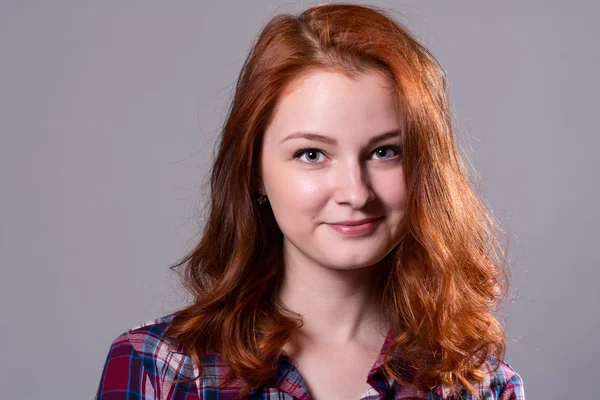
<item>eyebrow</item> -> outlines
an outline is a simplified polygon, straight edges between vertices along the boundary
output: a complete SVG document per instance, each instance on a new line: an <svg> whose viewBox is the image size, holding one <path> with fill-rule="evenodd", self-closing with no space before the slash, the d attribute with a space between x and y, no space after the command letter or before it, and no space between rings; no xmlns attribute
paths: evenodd
<svg viewBox="0 0 600 400"><path fill-rule="evenodd" d="M289 135L283 139L280 143L281 144L289 140L296 139L305 139L314 141L322 143L333 146L337 146L338 143L336 139L326 136L319 134L307 132L296 132ZM373 137L368 142L367 146L370 146L376 143L384 140L389 138L396 137L401 135L400 129L396 129Z"/></svg>

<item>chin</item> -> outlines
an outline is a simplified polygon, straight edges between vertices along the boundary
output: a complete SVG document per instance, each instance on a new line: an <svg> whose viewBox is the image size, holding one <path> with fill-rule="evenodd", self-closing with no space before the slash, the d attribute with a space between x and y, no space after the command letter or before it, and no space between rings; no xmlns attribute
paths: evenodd
<svg viewBox="0 0 600 400"><path fill-rule="evenodd" d="M380 256L374 257L365 258L363 253L361 259L355 258L348 258L348 254L343 257L337 258L338 262L330 262L329 264L333 269L346 270L365 268L370 267L375 265L382 260L384 256L378 257Z"/></svg>

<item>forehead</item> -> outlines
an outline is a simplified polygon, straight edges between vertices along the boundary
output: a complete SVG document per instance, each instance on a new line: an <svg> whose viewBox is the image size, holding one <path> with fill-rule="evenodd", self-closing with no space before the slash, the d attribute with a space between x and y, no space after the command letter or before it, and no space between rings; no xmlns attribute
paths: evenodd
<svg viewBox="0 0 600 400"><path fill-rule="evenodd" d="M266 134L276 139L297 130L317 132L333 136L346 135L353 132L365 134L375 134L398 127L398 110L394 97L394 86L390 79L383 72L375 70L359 74L352 78L340 72L321 70L313 70L296 77L283 91L275 108Z"/></svg>

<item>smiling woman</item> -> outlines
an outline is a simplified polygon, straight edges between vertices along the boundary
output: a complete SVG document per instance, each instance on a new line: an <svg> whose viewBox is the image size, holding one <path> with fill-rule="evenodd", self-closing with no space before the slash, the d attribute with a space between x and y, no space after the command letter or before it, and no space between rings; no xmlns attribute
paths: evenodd
<svg viewBox="0 0 600 400"><path fill-rule="evenodd" d="M336 270L355 270L376 265L398 244L404 231L406 200L407 196L399 150L401 146L401 123L390 77L378 70L368 71L349 77L344 73L320 67L307 70L288 83L279 100L262 138L259 190L269 198L273 215L283 235L284 264L287 270L315 265ZM338 321L335 326L320 326L320 331L343 330ZM311 317L303 313L305 328ZM358 224L365 219L378 219L370 223ZM361 240L348 240L348 235L357 238ZM375 268L369 268L363 272L369 271L372 275Z"/></svg>
<svg viewBox="0 0 600 400"><path fill-rule="evenodd" d="M508 290L508 267L499 245L499 229L471 186L454 141L444 72L429 52L381 8L331 3L310 8L299 15L278 15L265 26L243 67L212 170L210 212L200 243L172 268L184 267L183 282L194 296L194 303L181 310L128 330L112 343L98 389L97 399L366 399L422 399L447 398L524 399L522 379L505 360L505 333L494 312Z"/></svg>

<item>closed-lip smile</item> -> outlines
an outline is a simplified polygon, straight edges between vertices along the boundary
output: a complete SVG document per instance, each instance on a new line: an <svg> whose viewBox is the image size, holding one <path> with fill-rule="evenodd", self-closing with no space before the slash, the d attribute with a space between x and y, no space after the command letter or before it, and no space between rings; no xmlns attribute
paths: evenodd
<svg viewBox="0 0 600 400"><path fill-rule="evenodd" d="M331 225L336 225L351 226L362 225L379 219L382 217L372 217L374 218L370 218L358 220L350 220L342 221L331 223Z"/></svg>
<svg viewBox="0 0 600 400"><path fill-rule="evenodd" d="M335 231L347 237L362 237L371 234L377 230L380 224L383 217L377 217L375 218L370 218L358 220L352 220L340 221L335 223L329 224L330 228Z"/></svg>

